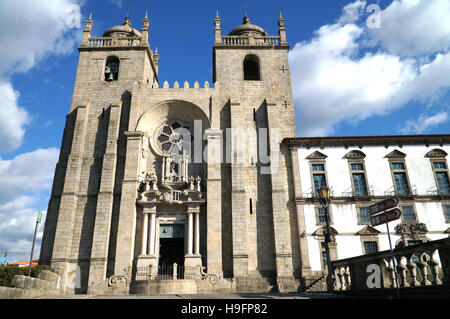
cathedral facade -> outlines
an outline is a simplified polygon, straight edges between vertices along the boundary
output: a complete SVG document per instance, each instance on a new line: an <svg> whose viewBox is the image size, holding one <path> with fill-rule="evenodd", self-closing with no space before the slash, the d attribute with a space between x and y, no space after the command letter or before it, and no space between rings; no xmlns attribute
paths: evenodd
<svg viewBox="0 0 450 319"><path fill-rule="evenodd" d="M141 32L133 28L128 17L124 22L105 31L102 37L92 37L92 18L86 20L71 106L67 119L43 236L40 262L53 265L61 273L63 286L69 291L93 292L132 286L141 273L147 278L158 278L164 268L173 275L173 267L189 280L203 284L203 291L217 291L232 286L239 291L254 289L265 290L268 285L281 284L288 290L298 290L301 271L301 260L293 232L296 228L294 203L290 199L288 147L282 148L283 138L296 136L295 119L288 59L289 48L286 38L285 20L279 15L279 36L270 36L260 27L251 23L248 17L227 35L222 35L219 15L214 20L215 42L213 46L213 85L207 82L201 85L159 83L158 74L158 52L151 49L148 39L149 18L144 17Z"/></svg>
<svg viewBox="0 0 450 319"><path fill-rule="evenodd" d="M367 208L378 201L394 196L398 197L403 215L393 234L395 245L407 245L448 237L450 220L450 193L447 155L449 151L450 135L328 138L297 138L285 23L281 14L278 21L279 35L271 36L247 17L227 35L222 35L220 16L214 18L213 83L160 83L158 72L159 53L149 45L149 20L146 14L140 31L133 28L129 18L105 31L102 37L92 36L93 19L86 20L71 106L68 114L48 208L39 262L52 265L60 274L62 287L66 293L114 294L133 293L211 293L287 291L305 291L324 283L324 216L317 198L317 192L323 184L332 188L330 209L333 241L330 245L331 259L340 259L388 249L387 233L381 226L371 227Z"/></svg>

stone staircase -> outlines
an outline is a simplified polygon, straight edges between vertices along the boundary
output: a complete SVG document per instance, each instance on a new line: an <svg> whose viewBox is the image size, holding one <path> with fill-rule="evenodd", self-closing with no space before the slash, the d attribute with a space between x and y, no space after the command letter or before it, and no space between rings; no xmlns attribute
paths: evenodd
<svg viewBox="0 0 450 319"><path fill-rule="evenodd" d="M253 274L249 276L241 278L235 278L236 286L236 291L244 293L263 293L261 292L267 293L273 291L276 287L276 279L271 277L265 277L258 274Z"/></svg>
<svg viewBox="0 0 450 319"><path fill-rule="evenodd" d="M309 292L327 292L326 276L325 275L321 275L321 276L315 279L309 284L305 290L305 292L311 293Z"/></svg>

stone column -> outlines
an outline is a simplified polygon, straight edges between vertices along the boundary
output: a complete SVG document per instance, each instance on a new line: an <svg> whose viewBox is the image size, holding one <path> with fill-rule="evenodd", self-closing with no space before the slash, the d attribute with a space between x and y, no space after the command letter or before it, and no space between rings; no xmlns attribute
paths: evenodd
<svg viewBox="0 0 450 319"><path fill-rule="evenodd" d="M192 255L193 237L193 214L192 212L188 212L188 249L187 253L188 255Z"/></svg>
<svg viewBox="0 0 450 319"><path fill-rule="evenodd" d="M200 255L200 238L199 219L199 212L195 212L197 213L194 213L194 254L196 255Z"/></svg>
<svg viewBox="0 0 450 319"><path fill-rule="evenodd" d="M142 237L141 250L141 254L142 256L147 255L147 251L148 231L148 214L144 212L143 214L142 231Z"/></svg>
<svg viewBox="0 0 450 319"><path fill-rule="evenodd" d="M198 219L200 211L200 207L196 204L188 207L187 212L187 224L188 222L187 231L188 229L187 236L187 253L185 256L185 267L201 266L202 264L200 252L193 254L193 247L195 242L196 247L195 248L199 247L199 242L197 242L200 236L195 236L194 229L195 225L195 231L197 232L199 225ZM194 224L194 218L197 219Z"/></svg>
<svg viewBox="0 0 450 319"><path fill-rule="evenodd" d="M150 232L148 240L149 251L149 255L154 256L155 254L155 247L156 227L156 210L150 212L150 218L149 222Z"/></svg>
<svg viewBox="0 0 450 319"><path fill-rule="evenodd" d="M157 257L155 254L156 223L156 206L153 204L145 204L143 208L144 217L143 224L143 232L142 245L146 247L145 253L141 254L138 258L137 265L138 268L143 267L147 267L151 266L154 271L157 269Z"/></svg>

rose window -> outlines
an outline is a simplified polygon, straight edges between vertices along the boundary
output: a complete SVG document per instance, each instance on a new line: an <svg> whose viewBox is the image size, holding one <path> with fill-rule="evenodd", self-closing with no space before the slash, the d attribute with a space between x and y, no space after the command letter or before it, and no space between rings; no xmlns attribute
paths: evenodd
<svg viewBox="0 0 450 319"><path fill-rule="evenodd" d="M175 123L163 125L161 129L157 139L161 150L165 153L171 153L180 154L184 151L189 152L190 144L190 140L185 137L190 135L188 127L184 127L177 122L173 122Z"/></svg>

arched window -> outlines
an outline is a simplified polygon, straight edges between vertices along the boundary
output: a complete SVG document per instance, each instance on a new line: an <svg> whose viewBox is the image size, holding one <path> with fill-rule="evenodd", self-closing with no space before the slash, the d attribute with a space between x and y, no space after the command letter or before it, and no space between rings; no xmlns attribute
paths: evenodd
<svg viewBox="0 0 450 319"><path fill-rule="evenodd" d="M107 58L105 69L105 81L116 81L118 80L119 68L119 60L116 56L111 56Z"/></svg>
<svg viewBox="0 0 450 319"><path fill-rule="evenodd" d="M258 57L254 55L247 55L244 60L244 80L255 81L260 81L260 66Z"/></svg>

